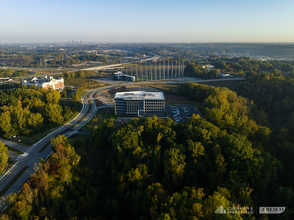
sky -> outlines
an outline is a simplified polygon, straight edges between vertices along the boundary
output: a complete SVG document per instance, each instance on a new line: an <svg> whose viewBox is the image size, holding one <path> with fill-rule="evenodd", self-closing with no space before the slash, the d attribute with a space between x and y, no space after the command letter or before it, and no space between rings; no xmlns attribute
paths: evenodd
<svg viewBox="0 0 294 220"><path fill-rule="evenodd" d="M82 0L0 0L0 44L7 43L57 43L70 40L87 42L108 43L173 43L204 42L294 42L294 0L202 0L156 0L143 1L137 0Z"/></svg>

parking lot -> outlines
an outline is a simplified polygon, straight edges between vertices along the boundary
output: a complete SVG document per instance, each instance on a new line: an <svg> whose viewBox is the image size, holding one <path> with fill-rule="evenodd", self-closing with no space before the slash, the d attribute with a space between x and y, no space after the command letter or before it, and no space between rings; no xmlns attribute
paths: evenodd
<svg viewBox="0 0 294 220"><path fill-rule="evenodd" d="M167 104L166 105L167 116L172 119L176 122L187 122L187 119L191 117L193 113L194 114L198 114L202 117L201 113L199 112L195 106L187 105L177 105L179 104L173 105L172 106Z"/></svg>

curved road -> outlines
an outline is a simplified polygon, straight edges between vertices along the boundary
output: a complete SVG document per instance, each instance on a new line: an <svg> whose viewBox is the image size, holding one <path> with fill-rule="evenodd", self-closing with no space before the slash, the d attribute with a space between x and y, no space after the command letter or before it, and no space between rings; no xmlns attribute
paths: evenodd
<svg viewBox="0 0 294 220"><path fill-rule="evenodd" d="M45 159L47 157L52 153L51 144L41 153L38 152L54 137L60 134L64 135L68 137L75 133L75 131L85 125L95 114L97 110L95 101L94 100L94 94L102 90L111 88L119 86L128 85L127 83L118 85L101 87L101 88L88 91L84 96L84 106L82 110L78 116L71 121L64 125L60 128L54 131L50 134L35 144L28 148L25 153L18 158L17 166L7 175L0 179L0 191L8 184L23 167L28 166L28 168L7 191L4 195L4 197L10 194L18 191L22 185L26 182L30 175L30 174L34 173L34 169L37 164L41 158ZM223 79L219 80L204 80L207 81L216 81L237 80L235 79ZM169 83L171 84L180 82L148 82L152 84L157 83ZM89 108L89 100L93 101L92 102L91 109L87 115ZM9 141L3 141L6 145L10 145ZM90 99L87 98L90 93ZM148 81L142 83L146 84ZM83 117L86 115L85 119ZM12 146L17 147L18 146Z"/></svg>
<svg viewBox="0 0 294 220"><path fill-rule="evenodd" d="M25 172L18 179L8 190L4 195L4 197L11 193L17 192L22 185L26 182L30 175L30 174L34 173L35 164L38 164L40 157L44 159L50 154L52 150L50 145L41 153L38 152L54 137L60 134L64 134L65 136L69 136L73 133L74 129L80 128L82 126L90 119L95 115L96 111L96 105L93 96L96 90L92 90L87 92L84 96L84 107L81 112L76 118L69 122L65 125L58 129L53 132L40 141L30 147L23 155L18 158L17 166L10 173L4 177L0 183L0 191L5 187L24 166L29 166ZM83 120L79 122L88 112L89 108L89 99L87 98L90 93L92 93L90 98L93 104L91 110L87 116ZM105 88L98 89L97 91L105 89ZM78 125L75 125L78 121ZM75 126L71 128L74 124ZM10 144L6 143L8 145Z"/></svg>

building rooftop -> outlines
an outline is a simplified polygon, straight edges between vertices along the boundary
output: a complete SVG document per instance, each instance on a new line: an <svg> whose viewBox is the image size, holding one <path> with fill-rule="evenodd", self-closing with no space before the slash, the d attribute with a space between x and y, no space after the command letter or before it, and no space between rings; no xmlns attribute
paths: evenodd
<svg viewBox="0 0 294 220"><path fill-rule="evenodd" d="M152 92L138 91L134 91L132 92L120 92L116 93L115 98L122 98L126 100L129 99L137 100L148 99L153 99L157 100L159 99L164 100L164 94L161 92Z"/></svg>
<svg viewBox="0 0 294 220"><path fill-rule="evenodd" d="M54 79L54 80L61 79L63 78L61 77L57 78L53 78L51 75L49 78L46 76L42 77L34 77L26 78L22 81L26 82L30 82L41 83L49 82Z"/></svg>

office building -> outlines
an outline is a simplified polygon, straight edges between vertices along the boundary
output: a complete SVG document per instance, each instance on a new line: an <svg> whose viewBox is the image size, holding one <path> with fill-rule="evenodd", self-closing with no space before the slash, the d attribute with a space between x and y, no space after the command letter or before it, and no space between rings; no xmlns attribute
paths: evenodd
<svg viewBox="0 0 294 220"><path fill-rule="evenodd" d="M165 103L164 94L161 92L152 92L138 91L134 91L132 92L120 92L116 93L114 101L115 101L115 113L116 115L125 116L151 116L155 115L160 117L164 116Z"/></svg>

